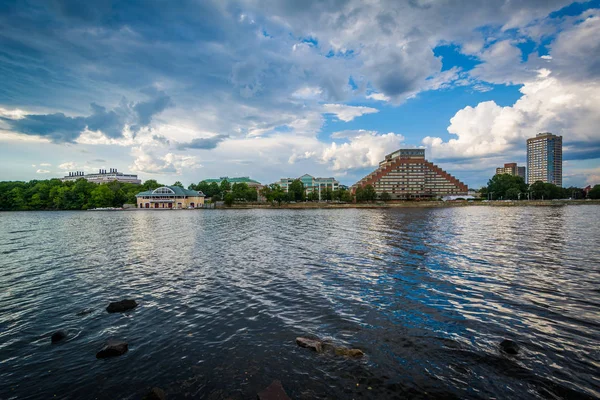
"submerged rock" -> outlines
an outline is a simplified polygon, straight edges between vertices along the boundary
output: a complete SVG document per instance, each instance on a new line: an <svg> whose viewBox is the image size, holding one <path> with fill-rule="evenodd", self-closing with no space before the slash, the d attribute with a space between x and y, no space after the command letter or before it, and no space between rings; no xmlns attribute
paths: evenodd
<svg viewBox="0 0 600 400"><path fill-rule="evenodd" d="M334 350L336 355L344 356L354 358L359 358L364 356L364 352L362 350L358 349L352 349L339 347Z"/></svg>
<svg viewBox="0 0 600 400"><path fill-rule="evenodd" d="M519 345L515 342L511 340L505 339L500 344L500 346L501 350L508 354L512 354L513 355L518 353L520 349Z"/></svg>
<svg viewBox="0 0 600 400"><path fill-rule="evenodd" d="M259 400L291 400L285 391L280 381L275 379L268 387L262 391L258 393L257 398Z"/></svg>
<svg viewBox="0 0 600 400"><path fill-rule="evenodd" d="M61 341L67 337L67 333L62 330L59 330L59 331L53 333L51 337L51 343L57 343Z"/></svg>
<svg viewBox="0 0 600 400"><path fill-rule="evenodd" d="M166 396L165 392L161 389L157 387L153 387L144 397L143 400L166 400Z"/></svg>
<svg viewBox="0 0 600 400"><path fill-rule="evenodd" d="M106 358L118 356L125 354L128 350L128 343L121 341L110 341L96 354L96 358L100 359L102 358Z"/></svg>
<svg viewBox="0 0 600 400"><path fill-rule="evenodd" d="M319 353L323 351L323 344L320 340L307 338L303 337L297 337L296 340L297 345L304 348L308 348L314 351Z"/></svg>
<svg viewBox="0 0 600 400"><path fill-rule="evenodd" d="M117 312L121 312L129 310L134 308L138 305L137 304L135 300L127 299L124 300L115 302L111 302L107 308L106 307L107 312L112 313Z"/></svg>

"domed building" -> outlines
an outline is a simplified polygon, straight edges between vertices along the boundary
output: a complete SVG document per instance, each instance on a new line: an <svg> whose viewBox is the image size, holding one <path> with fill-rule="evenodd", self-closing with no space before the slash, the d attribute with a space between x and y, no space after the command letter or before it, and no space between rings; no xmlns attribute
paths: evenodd
<svg viewBox="0 0 600 400"><path fill-rule="evenodd" d="M155 209L175 209L198 208L203 208L205 195L201 191L197 191L185 189L178 186L163 186L156 189L138 193L136 196L138 208Z"/></svg>

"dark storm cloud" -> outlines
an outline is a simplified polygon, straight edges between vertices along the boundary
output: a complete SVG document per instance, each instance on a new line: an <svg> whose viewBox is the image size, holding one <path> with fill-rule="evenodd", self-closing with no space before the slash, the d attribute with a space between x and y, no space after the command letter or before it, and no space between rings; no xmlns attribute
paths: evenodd
<svg viewBox="0 0 600 400"><path fill-rule="evenodd" d="M80 134L86 125L85 118L81 117L71 117L67 116L62 113L54 113L56 114L36 115L29 115L24 118L15 120L4 118L0 118L9 125L10 129L16 132L28 135L33 135L47 137L56 142L73 142Z"/></svg>
<svg viewBox="0 0 600 400"><path fill-rule="evenodd" d="M600 142L595 143L570 143L568 149L563 150L563 160L579 160L600 159Z"/></svg>
<svg viewBox="0 0 600 400"><path fill-rule="evenodd" d="M180 150L189 149L202 149L207 150L216 148L218 144L229 137L229 135L219 134L221 135L216 135L212 137L206 138L196 138L189 142L185 143L179 143L176 147Z"/></svg>
<svg viewBox="0 0 600 400"><path fill-rule="evenodd" d="M74 142L86 128L92 131L100 131L109 138L119 138L123 136L123 130L128 125L133 132L149 125L155 115L161 112L172 104L170 97L161 91L146 92L151 93L154 97L147 101L129 103L123 98L117 107L109 111L104 107L94 103L90 105L92 112L88 117L71 117L61 113L34 115L30 114L21 119L0 118L9 125L10 129L18 133L46 137L57 143L63 143Z"/></svg>

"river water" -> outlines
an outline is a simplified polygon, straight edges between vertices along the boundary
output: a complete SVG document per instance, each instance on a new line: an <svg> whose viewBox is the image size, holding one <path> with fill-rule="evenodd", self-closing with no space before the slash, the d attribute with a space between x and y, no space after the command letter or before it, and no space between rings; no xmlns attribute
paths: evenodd
<svg viewBox="0 0 600 400"><path fill-rule="evenodd" d="M165 390L169 399L248 399L277 379L292 399L487 398L599 398L600 390L600 207L591 205L551 207L465 207L432 209L238 210L0 213L0 399L140 399L153 385ZM296 336L316 337L365 351L361 360L313 352L295 345ZM130 351L121 357L99 360L94 356L108 339L127 340ZM135 298L140 306L126 313L109 314L105 310L110 300ZM505 338L517 341L522 349L515 357L501 353L498 344ZM69 332L66 342L50 345L50 335L59 328Z"/></svg>

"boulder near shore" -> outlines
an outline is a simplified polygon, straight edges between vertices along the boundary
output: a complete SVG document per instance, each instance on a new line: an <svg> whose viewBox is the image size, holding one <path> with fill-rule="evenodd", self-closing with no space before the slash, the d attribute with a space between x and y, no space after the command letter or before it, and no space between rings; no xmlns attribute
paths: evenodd
<svg viewBox="0 0 600 400"><path fill-rule="evenodd" d="M108 313L121 312L122 312L130 310L134 308L138 305L135 300L127 299L115 302L111 302L106 309Z"/></svg>
<svg viewBox="0 0 600 400"><path fill-rule="evenodd" d="M119 356L125 354L128 350L128 343L123 341L110 341L96 354L96 358L100 359Z"/></svg>
<svg viewBox="0 0 600 400"><path fill-rule="evenodd" d="M302 337L297 337L296 340L297 345L304 348L308 348L314 351L319 353L323 352L323 342L317 339L313 339Z"/></svg>
<svg viewBox="0 0 600 400"><path fill-rule="evenodd" d="M296 343L297 345L304 348L308 348L318 353L322 353L326 351L334 354L338 356L343 356L353 358L359 358L364 356L364 352L360 349L340 347L334 345L330 342L323 341L318 339L314 339L303 337L296 337Z"/></svg>

